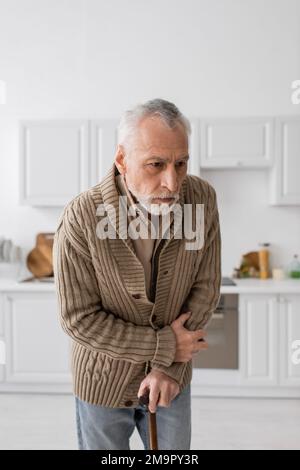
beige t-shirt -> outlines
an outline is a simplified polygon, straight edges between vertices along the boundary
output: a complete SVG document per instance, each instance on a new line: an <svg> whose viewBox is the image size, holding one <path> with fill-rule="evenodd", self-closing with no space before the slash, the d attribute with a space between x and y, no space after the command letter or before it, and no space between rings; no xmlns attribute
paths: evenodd
<svg viewBox="0 0 300 470"><path fill-rule="evenodd" d="M146 290L149 301L150 299L151 273L152 257L162 238L161 233L161 217L156 215L150 214L134 201L132 194L129 190L123 175L116 175L117 188L120 194L127 197L127 207L133 207L138 214L142 223L144 223L144 233L147 233L148 228L148 238L139 237L136 239L132 238L132 242L137 256L142 264L144 269ZM135 216L128 215L128 226L133 219ZM156 238L151 237L151 223L154 228L152 228L152 235L154 232ZM172 223L173 217L172 211L170 214L170 224Z"/></svg>

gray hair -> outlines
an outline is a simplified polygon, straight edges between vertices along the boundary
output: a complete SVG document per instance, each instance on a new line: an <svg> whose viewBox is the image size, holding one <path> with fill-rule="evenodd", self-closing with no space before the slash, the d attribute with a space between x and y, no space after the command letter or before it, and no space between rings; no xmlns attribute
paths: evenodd
<svg viewBox="0 0 300 470"><path fill-rule="evenodd" d="M133 137L139 123L144 117L157 116L164 121L167 126L172 129L175 128L178 123L182 124L188 138L191 132L191 126L189 121L180 111L176 106L176 105L168 101L161 99L153 99L141 104L139 104L132 109L125 112L121 118L118 128L118 144L125 146L127 146L129 141Z"/></svg>

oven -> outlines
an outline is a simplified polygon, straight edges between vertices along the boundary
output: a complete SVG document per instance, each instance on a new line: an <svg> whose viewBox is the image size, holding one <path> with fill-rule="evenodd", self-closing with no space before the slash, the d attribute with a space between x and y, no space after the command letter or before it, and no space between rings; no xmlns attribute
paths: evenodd
<svg viewBox="0 0 300 470"><path fill-rule="evenodd" d="M201 351L193 357L193 367L197 368L214 369L238 369L238 294L223 293L220 297L219 303L206 328L207 333L206 340L208 343L208 349Z"/></svg>

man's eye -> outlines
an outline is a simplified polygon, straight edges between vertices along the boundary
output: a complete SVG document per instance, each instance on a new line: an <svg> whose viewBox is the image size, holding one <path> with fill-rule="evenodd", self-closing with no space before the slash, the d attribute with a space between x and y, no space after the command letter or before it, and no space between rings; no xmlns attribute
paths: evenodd
<svg viewBox="0 0 300 470"><path fill-rule="evenodd" d="M185 161L180 161L182 162L178 162L177 165L178 166L182 167L185 166L187 162Z"/></svg>
<svg viewBox="0 0 300 470"><path fill-rule="evenodd" d="M151 165L149 166L152 166L156 168L158 168L162 166L164 164L161 162L153 162L149 164Z"/></svg>

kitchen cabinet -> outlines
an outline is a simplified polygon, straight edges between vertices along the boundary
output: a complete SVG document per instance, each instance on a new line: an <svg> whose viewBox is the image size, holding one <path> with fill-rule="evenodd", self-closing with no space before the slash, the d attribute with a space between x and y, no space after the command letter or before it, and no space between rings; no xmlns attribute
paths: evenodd
<svg viewBox="0 0 300 470"><path fill-rule="evenodd" d="M93 186L99 183L105 176L111 167L113 163L117 146L117 131L118 121L114 120L101 120L99 119L90 121L91 131L91 155L90 178L90 186Z"/></svg>
<svg viewBox="0 0 300 470"><path fill-rule="evenodd" d="M192 392L194 396L295 397L300 398L300 364L292 364L292 342L300 339L300 284L296 281L255 281L247 284L246 280L235 286L222 287L221 293L239 293L239 356L237 369L193 369ZM70 339L63 331L59 320L57 301L54 285L43 283L15 283L11 281L2 284L0 279L0 341L4 340L6 352L6 364L0 366L0 392L44 392L48 393L71 392L70 355Z"/></svg>
<svg viewBox="0 0 300 470"><path fill-rule="evenodd" d="M239 365L237 370L193 368L192 392L194 396L263 397L286 398L300 398L300 364L293 363L293 341L300 341L300 283L289 281L245 281L238 282L238 287L232 287L232 292L239 292ZM228 293L228 287L224 289Z"/></svg>
<svg viewBox="0 0 300 470"><path fill-rule="evenodd" d="M191 133L189 137L189 157L188 164L187 173L192 175L201 176L200 159L199 131L199 120L195 118L189 118L190 123L191 127Z"/></svg>
<svg viewBox="0 0 300 470"><path fill-rule="evenodd" d="M286 386L293 386L300 387L300 364L294 364L292 360L293 350L292 346L294 341L300 340L300 295L294 295L290 294L280 296L279 303L279 325L280 339L279 348L280 354L279 361L280 371L279 380L281 385Z"/></svg>
<svg viewBox="0 0 300 470"><path fill-rule="evenodd" d="M267 386L274 385L281 387L300 387L300 365L293 364L292 357L293 350L292 345L293 341L300 339L300 295L292 294L280 294L278 295L242 295L240 306L240 351L241 383L247 385Z"/></svg>
<svg viewBox="0 0 300 470"><path fill-rule="evenodd" d="M275 162L270 175L270 203L274 205L300 205L300 186L299 182L300 168L300 117L282 117L276 119L276 141Z"/></svg>
<svg viewBox="0 0 300 470"><path fill-rule="evenodd" d="M71 391L71 380L69 359L70 355L70 342L60 325L57 313L57 302L55 293L41 292L11 292L3 294L4 305L4 338L6 350L6 363L4 367L4 378L0 387L1 391L35 391L58 392Z"/></svg>
<svg viewBox="0 0 300 470"><path fill-rule="evenodd" d="M4 318L3 297L0 292L0 384L4 381L4 377L5 357L5 350L4 329Z"/></svg>
<svg viewBox="0 0 300 470"><path fill-rule="evenodd" d="M240 342L239 347L241 382L242 384L262 386L276 385L278 381L277 367L278 363L278 352L279 348L278 339L278 303L276 295L242 295L240 301Z"/></svg>
<svg viewBox="0 0 300 470"><path fill-rule="evenodd" d="M256 118L209 118L200 120L200 164L202 168L235 168L239 169L248 168L260 168L269 167L273 164L274 144L274 122L273 118L268 118L258 117Z"/></svg>
<svg viewBox="0 0 300 470"><path fill-rule="evenodd" d="M4 334L4 298L0 291L0 337L2 338Z"/></svg>
<svg viewBox="0 0 300 470"><path fill-rule="evenodd" d="M5 366L4 362L5 358L5 343L3 338L0 338L0 385L4 380L4 374Z"/></svg>
<svg viewBox="0 0 300 470"><path fill-rule="evenodd" d="M25 205L40 206L63 206L76 195L89 187L89 159L88 122L84 120L41 120L31 121L27 120L20 123L20 159L19 163L20 167L20 203Z"/></svg>
<svg viewBox="0 0 300 470"><path fill-rule="evenodd" d="M118 121L111 119L93 119L91 120L28 120L20 122L20 174L19 178L20 186L20 203L24 205L39 206L64 206L74 197L81 192L99 183L106 175L113 163L117 145L117 131ZM198 137L198 121L191 118L190 157L187 172L199 176L200 172Z"/></svg>

